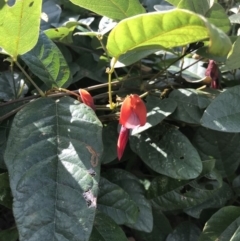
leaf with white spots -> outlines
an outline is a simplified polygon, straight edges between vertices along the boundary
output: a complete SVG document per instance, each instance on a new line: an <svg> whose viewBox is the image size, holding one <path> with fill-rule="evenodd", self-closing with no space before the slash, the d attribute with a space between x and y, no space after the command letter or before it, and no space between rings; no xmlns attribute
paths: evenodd
<svg viewBox="0 0 240 241"><path fill-rule="evenodd" d="M15 117L13 121L8 140L4 159L9 172L11 189L14 198L13 209L14 214L19 233L19 239L25 241L36 240L40 241L53 240L73 240L77 236L82 240L88 240L91 232L96 210L96 200L98 192L98 186L100 167L100 156L102 152L102 140L101 135L102 127L101 123L96 116L93 110L80 102L69 97L59 99L45 98L41 98L26 105Z"/></svg>
<svg viewBox="0 0 240 241"><path fill-rule="evenodd" d="M201 121L202 126L218 131L227 132L231 132L236 133L240 132L240 104L239 106L240 100L240 87L238 84L237 86L230 88L226 90L222 93L217 96L207 108L204 113L202 118Z"/></svg>
<svg viewBox="0 0 240 241"><path fill-rule="evenodd" d="M133 151L140 156L144 163L148 166L153 170L159 173L173 178L180 179L190 179L195 178L201 173L202 169L202 163L198 153L187 138L179 131L175 129L171 128L166 128L162 126L157 126L139 134L130 137L130 145Z"/></svg>

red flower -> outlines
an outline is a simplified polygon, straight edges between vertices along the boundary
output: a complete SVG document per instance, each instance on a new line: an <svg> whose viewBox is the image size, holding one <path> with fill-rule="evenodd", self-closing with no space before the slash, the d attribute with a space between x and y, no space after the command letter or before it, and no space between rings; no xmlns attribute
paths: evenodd
<svg viewBox="0 0 240 241"><path fill-rule="evenodd" d="M147 112L145 104L139 96L135 94L134 94L125 98L125 99L123 102L120 113L120 118L119 122L125 127L129 129L132 129L140 125L141 126L145 125Z"/></svg>
<svg viewBox="0 0 240 241"><path fill-rule="evenodd" d="M117 155L119 160L121 159L125 148L128 140L129 134L129 129L128 129L123 126L121 126L121 127L118 139L117 148Z"/></svg>
<svg viewBox="0 0 240 241"><path fill-rule="evenodd" d="M79 89L79 92L81 99L82 102L90 107L94 110L95 110L94 100L93 99L89 92L84 89Z"/></svg>
<svg viewBox="0 0 240 241"><path fill-rule="evenodd" d="M121 127L118 139L117 147L117 151L118 159L120 160L122 156L128 140L129 133L129 129L133 129L138 126L142 126L145 125L146 121L147 112L145 104L139 96L135 94L134 94L125 98L122 105L120 113L120 117L119 121L122 126Z"/></svg>

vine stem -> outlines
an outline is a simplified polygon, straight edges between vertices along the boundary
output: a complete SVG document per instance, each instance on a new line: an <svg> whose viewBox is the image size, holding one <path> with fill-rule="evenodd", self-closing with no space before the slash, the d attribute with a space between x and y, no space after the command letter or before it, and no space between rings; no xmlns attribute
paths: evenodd
<svg viewBox="0 0 240 241"><path fill-rule="evenodd" d="M112 101L112 91L111 84L112 86L111 80L112 74L114 71L114 65L116 64L117 60L117 58L113 58L113 64L111 68L107 68L106 71L107 74L108 72L108 88L109 100L110 108L112 111L115 107L115 105Z"/></svg>
<svg viewBox="0 0 240 241"><path fill-rule="evenodd" d="M43 91L39 88L28 74L22 67L16 59L15 63L18 67L24 74L30 82L37 90L42 97L46 96L45 95Z"/></svg>

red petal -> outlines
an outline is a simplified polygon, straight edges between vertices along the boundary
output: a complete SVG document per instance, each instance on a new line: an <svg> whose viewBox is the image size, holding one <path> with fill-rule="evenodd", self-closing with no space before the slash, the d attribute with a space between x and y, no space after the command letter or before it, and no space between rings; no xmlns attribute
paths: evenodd
<svg viewBox="0 0 240 241"><path fill-rule="evenodd" d="M139 120L139 125L142 126L146 124L147 114L147 112L145 104L142 100L138 95L134 94L135 95L131 95L131 105L134 112L137 116Z"/></svg>
<svg viewBox="0 0 240 241"><path fill-rule="evenodd" d="M121 107L120 114L120 118L119 120L120 124L125 125L126 122L128 121L129 117L130 116L132 111L131 106L131 97L129 96L127 96L123 102Z"/></svg>
<svg viewBox="0 0 240 241"><path fill-rule="evenodd" d="M95 110L94 100L93 99L89 92L84 89L79 89L79 92L82 102L90 107L94 110Z"/></svg>
<svg viewBox="0 0 240 241"><path fill-rule="evenodd" d="M129 129L128 129L123 126L121 126L121 127L118 139L117 148L117 155L119 160L121 159L123 154L128 140L129 134Z"/></svg>

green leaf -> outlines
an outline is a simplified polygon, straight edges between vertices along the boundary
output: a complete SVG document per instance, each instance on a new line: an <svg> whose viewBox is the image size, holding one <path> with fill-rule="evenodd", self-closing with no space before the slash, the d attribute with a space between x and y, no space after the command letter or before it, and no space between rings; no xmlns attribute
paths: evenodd
<svg viewBox="0 0 240 241"><path fill-rule="evenodd" d="M207 108L204 112L201 122L202 126L215 130L225 132L231 132L235 133L240 132L240 104L239 106L240 100L240 85L233 87L226 90L222 93L217 96Z"/></svg>
<svg viewBox="0 0 240 241"><path fill-rule="evenodd" d="M139 211L137 205L131 198L122 188L115 184L102 177L101 177L99 186L98 205L98 209L109 216L118 224L124 224L129 223L134 224L136 221L138 217Z"/></svg>
<svg viewBox="0 0 240 241"><path fill-rule="evenodd" d="M189 141L180 131L174 129L167 128L163 128L162 126L158 126L150 129L148 132L144 132L135 136L130 136L130 143L132 150L138 154L145 164L155 171L162 174L173 178L180 179L188 179L195 178L201 173L202 169L202 165L200 157L195 149Z"/></svg>
<svg viewBox="0 0 240 241"><path fill-rule="evenodd" d="M89 1L83 0L69 0L73 3L81 7L85 8L94 12L100 15L108 17L114 19L119 20L133 16L139 14L144 13L145 11L141 4L140 4L138 0L120 0L116 1L112 0L87 0Z"/></svg>
<svg viewBox="0 0 240 241"><path fill-rule="evenodd" d="M118 126L118 122L111 122L104 126L103 129L102 136L103 134L103 142L104 150L101 158L101 162L102 164L106 164L112 161L117 158L117 148L116 144L118 139L118 134L117 130Z"/></svg>
<svg viewBox="0 0 240 241"><path fill-rule="evenodd" d="M3 158L6 146L7 138L7 129L8 129L10 125L9 126L7 121L3 121L5 122L0 122L0 168L2 169L6 169L5 163Z"/></svg>
<svg viewBox="0 0 240 241"><path fill-rule="evenodd" d="M80 70L77 73L74 77L73 79L73 83L78 81L84 78L85 77L95 80L99 82L106 82L107 79L105 75L105 67L103 68L98 66L98 61L96 61L91 53L83 53L78 60L75 61L75 62L79 67ZM104 73L104 76L101 75ZM93 70L94 68L94 72Z"/></svg>
<svg viewBox="0 0 240 241"><path fill-rule="evenodd" d="M128 241L123 231L110 217L99 211L96 214L93 228L89 241Z"/></svg>
<svg viewBox="0 0 240 241"><path fill-rule="evenodd" d="M165 176L160 176L154 179L153 180L150 187L148 191L148 196L151 200L153 205L157 208L159 208L163 211L171 211L184 209L182 210L195 218L199 218L202 210L209 208L213 208L222 207L226 202L226 201L232 197L232 192L230 188L224 181L220 187L218 181L211 180L212 179L211 173L213 169L211 160L207 162L203 162L204 168L202 173L197 180L189 181L181 181L174 179L169 178ZM205 177L211 179L204 183L199 182L201 177Z"/></svg>
<svg viewBox="0 0 240 241"><path fill-rule="evenodd" d="M210 95L204 92L199 91L192 89L176 89L178 90L174 90L170 93L169 98L173 100L177 103L177 107L173 114L171 116L172 118L191 124L200 124L200 120L202 116L204 111L203 108L205 108L211 103L210 99Z"/></svg>
<svg viewBox="0 0 240 241"><path fill-rule="evenodd" d="M130 50L154 49L159 48L171 48L179 46L183 46L193 42L209 39L212 44L209 45L209 52L221 56L227 55L231 48L231 41L227 35L219 29L212 25L204 18L190 11L179 9L170 11L142 14L121 21L110 33L107 44L107 48L110 55L116 58ZM121 40L124 35L124 41Z"/></svg>
<svg viewBox="0 0 240 241"><path fill-rule="evenodd" d="M42 1L24 0L16 0L15 4L10 7L7 2L2 3L1 13L2 17L0 17L0 45L8 54L12 56L15 61L18 55L24 54L33 48L37 42L38 37L39 33L41 9Z"/></svg>
<svg viewBox="0 0 240 241"><path fill-rule="evenodd" d="M9 183L8 173L3 173L1 174L0 175L0 204L5 206L6 207L11 209L12 207L12 197L10 188Z"/></svg>
<svg viewBox="0 0 240 241"><path fill-rule="evenodd" d="M147 121L145 125L144 126L140 126L133 129L131 134L134 135L146 130L154 126L155 126L161 122L168 116L176 109L177 103L173 100L169 99L165 99L161 100L162 99L152 96L148 96L147 99L146 108L147 106Z"/></svg>
<svg viewBox="0 0 240 241"><path fill-rule="evenodd" d="M186 9L192 11L201 15L205 16L205 15L210 8L210 1L208 0L200 0L202 1L196 0L181 0L177 5L178 8Z"/></svg>
<svg viewBox="0 0 240 241"><path fill-rule="evenodd" d="M168 236L166 240L167 241L189 241L198 240L199 237L201 232L199 228L194 224L188 221L186 222L184 222L177 226L175 230L170 234Z"/></svg>
<svg viewBox="0 0 240 241"><path fill-rule="evenodd" d="M172 229L170 224L168 220L164 214L158 209L153 208L153 221L154 219L153 225L153 229L151 233L148 233L139 231L135 231L136 235L139 239L139 240L154 241L166 241L167 235L172 232Z"/></svg>
<svg viewBox="0 0 240 241"><path fill-rule="evenodd" d="M226 133L210 130L202 127L197 130L195 134L193 139L193 143L197 150L202 160L207 160L210 158L216 159L216 169L220 171L221 174L225 177L232 175L238 167L240 162L240 151L239 147L240 139L240 133Z"/></svg>
<svg viewBox="0 0 240 241"><path fill-rule="evenodd" d="M121 169L110 169L104 176L109 180L119 186L125 191L127 192L133 201L137 204L139 211L139 215L137 221L133 224L125 224L128 226L136 230L138 230L146 232L151 232L153 227L153 221L152 210L150 202L145 198L144 194L144 190L143 186L138 179L130 173L127 172Z"/></svg>
<svg viewBox="0 0 240 241"><path fill-rule="evenodd" d="M230 28L231 28L231 24L229 19L227 15L225 10L219 3L215 2L211 8L208 11L205 15L209 22L217 27L226 33L229 32Z"/></svg>
<svg viewBox="0 0 240 241"><path fill-rule="evenodd" d="M16 227L8 229L4 230L1 230L0 233L0 240L3 241L17 241L18 239L18 231Z"/></svg>
<svg viewBox="0 0 240 241"><path fill-rule="evenodd" d="M234 179L232 183L232 187L235 193L239 196L240 196L240 175L239 175L235 178Z"/></svg>
<svg viewBox="0 0 240 241"><path fill-rule="evenodd" d="M57 87L57 88L64 87L68 86L68 82L71 81L70 71L68 65L63 56L61 52L55 44L42 32L41 32L36 46L32 50L25 54L21 56L22 60L26 63L34 75L35 75L39 78L50 88Z"/></svg>
<svg viewBox="0 0 240 241"><path fill-rule="evenodd" d="M0 99L7 101L19 98L24 96L28 90L28 88L24 80L23 74L19 72L15 72L5 71L0 73Z"/></svg>
<svg viewBox="0 0 240 241"><path fill-rule="evenodd" d="M239 58L240 52L240 36L238 36L232 47L232 49L229 53L227 57L227 59L225 63L225 65L223 69L223 71L228 71L239 68L240 66L240 62Z"/></svg>
<svg viewBox="0 0 240 241"><path fill-rule="evenodd" d="M92 109L69 97L59 99L41 98L29 104L17 113L13 121L9 136L4 158L9 172L10 180L10 184L14 200L13 210L19 233L19 239L24 241L33 240L73 240L76 236L82 240L88 240L92 229L96 208L96 199L98 191L98 184L100 168L99 157L102 151L102 142L101 135L102 127L100 122Z"/></svg>
<svg viewBox="0 0 240 241"><path fill-rule="evenodd" d="M174 6L178 7L176 6L182 1L180 0L165 0Z"/></svg>
<svg viewBox="0 0 240 241"><path fill-rule="evenodd" d="M201 235L199 241L213 241L217 240L226 241L232 240L230 241L235 241L239 240L240 234L239 224L240 222L240 209L239 207L231 206L226 206L221 209L214 214L208 221L205 225L205 226Z"/></svg>
<svg viewBox="0 0 240 241"><path fill-rule="evenodd" d="M133 50L126 53L122 55L118 58L118 60L114 66L116 68L121 68L125 66L128 66L148 56L149 55L154 53L158 51L159 49L155 48L157 49L148 49L144 50L144 49L140 51L138 50ZM111 65L112 67L115 59L113 58L111 62Z"/></svg>
<svg viewBox="0 0 240 241"><path fill-rule="evenodd" d="M216 3L213 3L213 1L205 0L200 0L202 1L196 0L181 0L179 4L176 6L179 8L186 9L194 12L206 17L209 22L225 32L229 31L231 26L230 21L226 13L225 14L225 10L220 4Z"/></svg>
<svg viewBox="0 0 240 241"><path fill-rule="evenodd" d="M45 31L44 31L45 33L48 37L50 39L53 41L61 42L63 43L70 44L74 41L72 41L72 36L73 32L78 24L80 24L77 22L71 22L64 26L56 28L52 28Z"/></svg>

